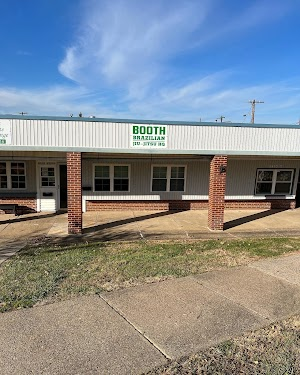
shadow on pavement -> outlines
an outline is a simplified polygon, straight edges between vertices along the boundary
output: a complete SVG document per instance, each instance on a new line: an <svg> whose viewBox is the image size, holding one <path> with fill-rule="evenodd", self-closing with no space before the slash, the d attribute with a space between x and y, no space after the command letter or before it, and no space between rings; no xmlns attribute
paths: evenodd
<svg viewBox="0 0 300 375"><path fill-rule="evenodd" d="M224 223L224 230L229 230L227 229L233 228L246 223L260 219L266 217L282 212L288 210L286 209L271 209L266 211L265 211L247 216L233 220Z"/></svg>
<svg viewBox="0 0 300 375"><path fill-rule="evenodd" d="M22 217L22 218L19 216L15 218L8 219L6 220L0 221L0 224L9 224L13 223L29 221L41 219L45 218L49 218L65 214L65 212L61 211L57 211L59 212L49 213L50 214L35 215L26 217Z"/></svg>
<svg viewBox="0 0 300 375"><path fill-rule="evenodd" d="M113 228L119 226L126 224L133 223L153 218L161 217L165 216L184 211L187 211L185 210L168 210L170 211L165 211L147 215L141 216L125 219L115 221L98 225L83 229L83 234L93 233L101 230Z"/></svg>

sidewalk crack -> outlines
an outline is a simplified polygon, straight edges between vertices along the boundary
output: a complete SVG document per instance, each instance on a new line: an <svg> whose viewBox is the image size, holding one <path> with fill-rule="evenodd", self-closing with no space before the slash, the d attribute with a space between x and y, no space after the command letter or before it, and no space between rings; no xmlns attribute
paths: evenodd
<svg viewBox="0 0 300 375"><path fill-rule="evenodd" d="M145 332L144 332L136 326L118 309L112 305L109 301L105 299L103 295L99 294L99 297L115 312L125 321L137 332L152 346L162 354L167 360L171 360L172 358L161 348L153 341L152 342L151 338L146 335Z"/></svg>

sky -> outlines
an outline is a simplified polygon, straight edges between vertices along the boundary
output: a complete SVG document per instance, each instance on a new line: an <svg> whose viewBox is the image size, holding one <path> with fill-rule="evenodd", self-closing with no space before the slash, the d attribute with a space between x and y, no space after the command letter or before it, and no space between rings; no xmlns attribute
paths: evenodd
<svg viewBox="0 0 300 375"><path fill-rule="evenodd" d="M0 114L18 114L25 111L28 115L59 116L79 115L114 118L189 121L219 121L222 115L227 122L251 122L251 99L265 102L256 105L255 123L298 124L300 119L300 34L299 30L300 0L114 0L0 0L1 21L0 26Z"/></svg>

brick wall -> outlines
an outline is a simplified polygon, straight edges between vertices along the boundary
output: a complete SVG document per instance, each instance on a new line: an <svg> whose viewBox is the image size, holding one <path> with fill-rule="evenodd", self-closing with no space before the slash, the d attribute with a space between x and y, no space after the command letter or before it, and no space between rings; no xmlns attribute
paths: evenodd
<svg viewBox="0 0 300 375"><path fill-rule="evenodd" d="M149 201L145 200L137 201L132 201L118 200L114 201L100 200L95 200L93 201L86 201L86 207L87 211L121 210L151 210L155 211L174 210L195 210L208 209L208 201L157 201ZM291 209L295 208L295 200L287 200L284 199L280 200L266 200L240 201L225 201L225 208L228 209Z"/></svg>
<svg viewBox="0 0 300 375"><path fill-rule="evenodd" d="M123 200L111 201L93 200L95 201L86 201L86 207L87 211L92 211L115 210L151 210L156 211L173 210L185 210L202 209L206 209L208 205L207 201L187 201L157 200L149 201L145 200L137 201L127 201Z"/></svg>
<svg viewBox="0 0 300 375"><path fill-rule="evenodd" d="M174 210L195 210L208 209L208 201L149 201L108 201L97 200L93 201L87 201L87 211L119 210L151 210L155 211ZM277 200L272 200L234 201L225 201L225 209L294 209L296 204L295 200ZM20 214L35 213L37 208L35 198L16 198L12 197L6 198L0 198L0 203L15 203L19 205L18 212ZM0 210L0 214L4 214L4 211Z"/></svg>
<svg viewBox="0 0 300 375"><path fill-rule="evenodd" d="M37 209L37 205L36 198L28 197L0 197L0 203L7 204L18 204L17 213L21 215L22 214L34 213ZM6 212L0 209L0 214L10 213L8 209Z"/></svg>
<svg viewBox="0 0 300 375"><path fill-rule="evenodd" d="M82 233L82 184L81 157L81 153L75 152L67 153L67 183L68 205L68 233L73 234L78 234Z"/></svg>
<svg viewBox="0 0 300 375"><path fill-rule="evenodd" d="M296 201L293 199L282 199L280 200L274 199L270 200L264 200L242 201L225 201L225 208L228 209L294 209L296 206Z"/></svg>
<svg viewBox="0 0 300 375"><path fill-rule="evenodd" d="M209 191L208 219L208 227L212 230L223 230L224 218L225 197L226 179L227 156L222 155L218 156L214 156L210 163ZM219 170L224 167L223 171Z"/></svg>

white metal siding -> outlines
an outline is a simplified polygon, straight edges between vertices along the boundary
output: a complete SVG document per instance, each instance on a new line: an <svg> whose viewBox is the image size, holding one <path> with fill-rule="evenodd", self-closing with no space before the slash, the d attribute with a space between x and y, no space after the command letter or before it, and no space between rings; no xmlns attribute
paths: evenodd
<svg viewBox="0 0 300 375"><path fill-rule="evenodd" d="M262 159L245 160L239 159L228 160L226 187L226 199L264 199L266 198L254 195L256 174L257 169L266 168L291 168L297 171L300 166L300 160L290 159L292 160L268 159L270 160ZM297 174L296 173L294 183L297 184L296 178Z"/></svg>
<svg viewBox="0 0 300 375"><path fill-rule="evenodd" d="M168 135L167 148L159 150L139 149L141 150L130 149L130 134L133 124L127 123L80 121L12 119L12 145L0 146L4 150L14 146L25 147L31 147L35 149L42 148L46 151L55 149L56 151L70 149L78 151L103 151L108 150L118 152L159 153L166 153L172 151L180 153L210 153L266 155L280 153L286 155L300 155L300 128L277 128L229 126L202 126L176 125L166 125Z"/></svg>
<svg viewBox="0 0 300 375"><path fill-rule="evenodd" d="M29 161L29 160L25 162L26 164L26 187L27 185L26 191L29 192L35 192L37 191L36 180L36 162L34 161Z"/></svg>
<svg viewBox="0 0 300 375"><path fill-rule="evenodd" d="M172 163L172 160L156 159L152 162L150 158L145 160L123 159L109 159L99 159L98 163L116 164L121 163L130 164L131 170L130 192L114 192L110 193L104 192L83 191L84 200L173 200L204 200L208 199L209 180L209 161L203 161L177 160ZM257 168L292 168L296 170L294 185L296 187L297 181L298 171L300 167L300 160L292 159L288 160L272 159L256 159L250 160L229 158L227 171L226 192L226 199L232 200L253 199L265 199L265 197L254 195L256 172ZM185 192L151 192L151 166L154 164L177 164L186 165L187 170L186 177L186 188ZM93 187L93 165L96 159L83 161L83 186L89 186Z"/></svg>
<svg viewBox="0 0 300 375"><path fill-rule="evenodd" d="M176 161L160 159L151 160L151 158L142 160L126 159L103 159L101 158L96 161L96 159L88 160L83 160L83 173L82 177L83 181L83 186L89 186L93 188L93 164L97 162L103 164L129 164L131 167L130 192L103 192L83 191L83 195L86 200L95 200L99 199L104 200L183 200L208 199L209 169L209 161L191 161L182 159ZM151 192L151 169L153 164L172 165L185 165L187 169L186 172L186 188L185 192Z"/></svg>

